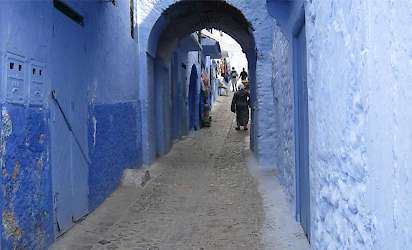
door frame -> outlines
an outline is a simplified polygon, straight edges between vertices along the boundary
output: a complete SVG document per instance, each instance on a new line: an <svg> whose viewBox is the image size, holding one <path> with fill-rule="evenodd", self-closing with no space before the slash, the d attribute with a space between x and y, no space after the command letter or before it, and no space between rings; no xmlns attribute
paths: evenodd
<svg viewBox="0 0 412 250"><path fill-rule="evenodd" d="M295 177L296 199L296 220L300 222L307 236L307 237L310 242L310 233L311 223L310 219L311 215L310 202L310 182L309 159L309 129L307 83L307 57L306 34L305 12L303 8L299 18L296 22L292 34L293 48L292 52L293 58L293 71L294 93L294 105L295 109L294 114L294 122L295 130L294 128L295 144ZM302 211L306 205L302 204L303 196L301 190L302 186L301 185L303 176L302 175L301 162L303 158L306 158L307 176L307 184L309 188L307 200L307 220L306 222L302 222ZM302 48L306 51L304 54L304 62L306 65L306 75L305 77L306 81L302 82L302 74L300 65L302 62ZM304 152L301 152L302 134L307 139L302 142L307 144ZM301 32L305 32L304 37L304 46L303 48L299 37ZM303 111L301 108L302 96L306 107ZM301 120L302 112L304 112L303 116L306 117L303 121ZM306 229L304 226L302 223L306 223Z"/></svg>

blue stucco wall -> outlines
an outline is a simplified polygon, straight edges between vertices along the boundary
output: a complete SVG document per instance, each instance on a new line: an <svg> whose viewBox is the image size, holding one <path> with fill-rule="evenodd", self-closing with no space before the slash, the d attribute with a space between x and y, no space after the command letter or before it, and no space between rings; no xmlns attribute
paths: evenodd
<svg viewBox="0 0 412 250"><path fill-rule="evenodd" d="M331 1L314 1L303 6L297 2L288 6L288 16L277 15L273 46L273 67L276 71L273 75L273 88L276 115L280 118L276 123L277 145L274 152L277 157L278 175L288 194L292 205L296 196L294 162L294 130L293 115L294 111L293 52L293 35L306 17L307 55L308 70L309 150L311 233L311 246L315 249L374 249L376 224L370 209L365 204L365 186L368 182L365 137L366 94L363 90L365 65L362 49L365 45L366 26L362 14L366 12L367 6L359 1L347 4Z"/></svg>
<svg viewBox="0 0 412 250"><path fill-rule="evenodd" d="M89 184L89 211L94 210L117 186L125 168L136 168L142 164L141 140L141 105L138 99L138 47L137 32L135 40L130 35L130 1L117 1L115 6L109 2L104 3L95 1L86 3L88 22L85 26L87 30L87 50L89 55L87 61L89 71L85 80L88 84L88 100L89 104L88 117L88 146L91 163L88 176Z"/></svg>
<svg viewBox="0 0 412 250"><path fill-rule="evenodd" d="M316 248L357 249L389 249L375 246L376 224L371 208L366 205L365 198L370 195L378 197L379 193L366 193L366 186L369 181L369 168L375 168L379 165L368 166L369 148L365 141L366 132L368 128L368 106L369 94L366 85L367 62L365 50L369 34L369 28L365 19L369 10L369 5L365 1L343 2L337 4L333 1L315 2L306 6L306 16L308 59L309 125L309 157L310 171L312 224L312 245Z"/></svg>
<svg viewBox="0 0 412 250"><path fill-rule="evenodd" d="M140 132L137 122L137 113L140 112L136 108L134 103L120 103L116 104L103 104L90 106L89 114L90 114L88 134L89 142L89 150L90 158L92 163L89 168L89 208L93 210L112 192L113 192L119 183L120 179L125 168L135 168L141 165L141 144L136 138Z"/></svg>
<svg viewBox="0 0 412 250"><path fill-rule="evenodd" d="M412 35L409 31L411 1L350 1L314 0L305 1L308 49L308 72L312 230L311 241L313 249L408 249L411 245L411 170L410 166L411 82ZM65 96L64 108L70 111L70 118L91 161L87 175L87 192L89 211L94 209L117 187L124 168L140 166L142 159L142 134L149 164L154 159L152 152L156 118L153 114L154 82L147 79L149 67L146 56L150 31L159 16L175 0L139 0L139 41L130 37L129 1L116 1L116 7L109 1L67 1L85 17L85 25L80 27L53 8L51 1L1 1L0 12L0 47L1 59L8 51L20 55L27 61L35 60L45 64L49 74L46 84L47 94L50 88L57 89L61 97ZM33 249L46 248L54 238L53 228L52 179L51 172L53 155L50 149L52 143L64 145L66 140L52 140L48 115L52 107L47 99L42 107L30 107L27 102L23 105L6 104L1 92L1 192L2 227L0 227L2 248ZM227 0L242 11L253 26L257 49L256 80L253 90L254 106L253 137L256 154L263 165L276 168L292 203L294 198L293 105L292 94L293 88L291 64L291 37L299 17L303 0L290 2L274 1L282 4L277 14L279 28L264 10L266 0L253 1L255 8L250 8L250 1ZM164 103L185 101L188 96L179 94L175 100L165 99ZM63 122L55 131L64 131L72 139ZM0 68L2 87L4 84L4 61ZM62 154L70 154L70 148L62 145ZM187 62L188 70L196 62L194 57Z"/></svg>
<svg viewBox="0 0 412 250"><path fill-rule="evenodd" d="M46 109L33 107L29 108L4 103L1 114L1 140L2 194L2 245L4 249L43 249L54 240L53 227L53 211L51 185L51 175L48 151L49 144L48 121L48 113Z"/></svg>
<svg viewBox="0 0 412 250"><path fill-rule="evenodd" d="M141 165L141 155L140 104L138 100L138 40L132 38L130 32L129 1L117 1L115 7L111 2L91 1L66 1L84 17L84 26L78 25L53 7L52 1L2 1L0 5L0 51L1 61L0 74L1 86L5 85L4 56L9 52L22 56L27 64L33 60L43 63L45 67L45 96L43 105L36 108L28 106L28 100L22 105L5 104L4 92L0 94L4 113L2 125L2 187L4 196L0 201L3 216L1 229L3 248L32 249L44 249L54 240L53 223L53 183L52 169L63 168L69 172L80 168L76 161L83 161L80 154L73 160L75 167L71 166L69 161L62 163L58 161L56 155L72 155L71 152L79 153L78 145L67 145L73 138L56 107L49 98L50 90L54 88L83 149L91 160L91 164L81 171L71 174L88 180L87 186L68 188L66 193L77 192L76 197L89 197L88 204L82 210L80 216L95 209L117 186L124 169L128 167L137 167ZM67 207L76 206L69 196ZM51 145L59 146L50 151ZM58 132L61 136L53 137ZM11 125L14 130L8 130Z"/></svg>
<svg viewBox="0 0 412 250"><path fill-rule="evenodd" d="M295 167L294 112L294 94L292 61L291 44L277 24L274 29L273 52L274 57L272 63L273 69L272 84L274 99L274 115L282 119L276 119L275 126L275 142L274 153L276 156L276 165L277 175L287 194L290 205L293 207L295 206Z"/></svg>
<svg viewBox="0 0 412 250"><path fill-rule="evenodd" d="M311 248L316 249L409 249L412 243L411 231L411 183L410 152L411 94L410 85L412 74L407 68L411 65L412 34L404 24L411 22L411 3L407 1L326 1L307 1L305 5L307 43L309 111L309 150L311 194ZM294 177L292 124L290 116L293 111L293 86L291 62L291 44L291 36L299 21L301 8L279 1L270 1L281 4L282 13L274 15L279 26L275 28L273 47L273 68L278 70L273 75L273 83L277 121L276 128L277 145L275 149L280 177L290 197L294 195L292 181Z"/></svg>
<svg viewBox="0 0 412 250"><path fill-rule="evenodd" d="M1 235L1 249L44 249L54 240L53 225L53 214L50 154L50 136L48 124L49 116L48 108L44 106L28 106L28 101L21 105L6 104L4 88L5 84L5 56L7 52L14 52L24 57L23 71L25 71L30 60L45 62L47 51L46 41L51 36L46 27L49 27L48 9L44 3L33 4L25 1L15 5L13 1L2 1L0 9L0 80L2 89L0 93L1 121L0 159L2 171L1 178L1 212L2 216Z"/></svg>

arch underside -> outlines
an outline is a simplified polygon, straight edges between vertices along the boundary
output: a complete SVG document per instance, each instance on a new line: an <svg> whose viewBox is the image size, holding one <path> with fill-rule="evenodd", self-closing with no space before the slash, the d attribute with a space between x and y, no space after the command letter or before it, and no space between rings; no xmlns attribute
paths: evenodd
<svg viewBox="0 0 412 250"><path fill-rule="evenodd" d="M164 11L153 27L149 38L148 53L156 57L160 58L166 62L170 59L170 56L176 47L180 39L192 33L205 28L213 28L221 30L229 35L238 42L249 60L253 60L256 52L255 47L255 41L253 35L253 29L251 25L239 10L223 1L193 1L187 0L177 2Z"/></svg>

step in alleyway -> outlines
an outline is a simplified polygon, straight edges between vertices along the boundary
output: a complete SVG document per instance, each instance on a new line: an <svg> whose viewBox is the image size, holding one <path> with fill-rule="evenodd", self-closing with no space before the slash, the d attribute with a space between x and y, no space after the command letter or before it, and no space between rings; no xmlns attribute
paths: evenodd
<svg viewBox="0 0 412 250"><path fill-rule="evenodd" d="M160 159L150 167L152 178L143 188L131 185L122 185L99 208L57 240L51 249L132 249L136 250L151 249L169 250L202 249L232 249L236 250L271 249L308 249L308 243L300 227L293 218L285 197L273 173L269 171L263 172L256 167L250 154L248 131L236 131L234 127L235 121L229 107L231 97L219 97L212 113L213 120L211 128L202 129L176 143L170 153Z"/></svg>

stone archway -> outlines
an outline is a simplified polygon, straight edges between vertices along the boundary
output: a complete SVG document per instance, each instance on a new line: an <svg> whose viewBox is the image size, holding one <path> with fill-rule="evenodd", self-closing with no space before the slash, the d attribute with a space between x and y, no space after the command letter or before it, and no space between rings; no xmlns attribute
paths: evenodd
<svg viewBox="0 0 412 250"><path fill-rule="evenodd" d="M223 31L233 37L241 46L248 59L251 87L251 94L253 103L252 114L251 147L259 158L271 163L273 138L270 129L273 122L272 108L268 104L273 103L270 81L271 73L271 60L270 53L263 53L259 51L270 51L272 40L272 33L273 21L266 12L262 13L255 12L242 1L188 1L159 1L154 9L160 12L143 13L140 23L141 30L140 34L141 48L140 54L142 58L141 72L148 72L147 76L142 74L140 79L142 84L141 98L142 98L144 116L143 123L143 130L147 131L147 138L143 138L143 146L147 163L151 162L155 155L150 138L155 138L156 134L151 123L153 119L152 101L155 94L152 87L157 81L152 74L156 71L153 65L167 65L173 51L176 47L180 38L203 28L215 28Z"/></svg>

